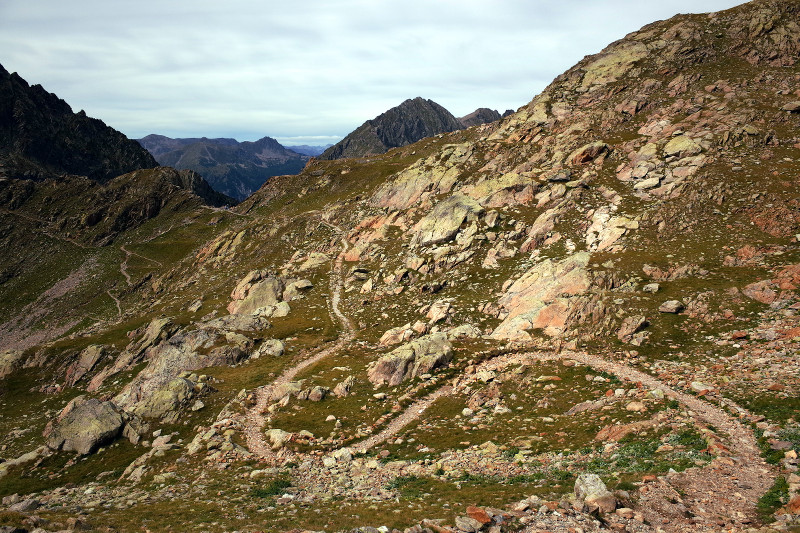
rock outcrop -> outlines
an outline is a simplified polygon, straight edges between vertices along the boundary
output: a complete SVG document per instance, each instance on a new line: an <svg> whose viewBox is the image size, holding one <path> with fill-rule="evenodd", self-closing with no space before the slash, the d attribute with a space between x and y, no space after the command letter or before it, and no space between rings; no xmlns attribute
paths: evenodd
<svg viewBox="0 0 800 533"><path fill-rule="evenodd" d="M445 333L433 333L419 338L397 348L388 354L380 358L368 371L368 379L375 385L387 384L391 386L396 386L405 380L414 378L448 364L452 358L452 347Z"/></svg>
<svg viewBox="0 0 800 533"><path fill-rule="evenodd" d="M52 424L45 432L48 446L54 450L73 451L83 455L89 454L95 451L98 447L111 442L121 434L125 422L125 418L121 411L111 402L105 402L92 398L78 397L70 402Z"/></svg>
<svg viewBox="0 0 800 533"><path fill-rule="evenodd" d="M412 246L426 246L448 242L454 239L465 221L475 221L484 211L482 207L471 198L462 194L454 194L435 205L431 211L417 223L413 230Z"/></svg>
<svg viewBox="0 0 800 533"><path fill-rule="evenodd" d="M514 340L527 340L531 338L527 331L538 328L548 335L555 336L565 331L569 325L569 320L573 305L573 297L585 294L590 289L591 281L587 267L591 256L585 252L579 252L561 261L545 260L534 266L508 287L505 293L497 303L507 313L502 322L491 334L495 338Z"/></svg>
<svg viewBox="0 0 800 533"><path fill-rule="evenodd" d="M596 474L591 474L585 473L578 476L574 488L574 493L577 501L584 503L590 511L599 511L603 513L612 513L616 508L617 503L615 497L608 489L600 477Z"/></svg>

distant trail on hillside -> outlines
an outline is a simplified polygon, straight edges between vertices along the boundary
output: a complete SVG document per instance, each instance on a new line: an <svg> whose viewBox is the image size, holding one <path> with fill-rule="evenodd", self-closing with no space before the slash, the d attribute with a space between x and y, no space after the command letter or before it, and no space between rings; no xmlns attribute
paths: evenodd
<svg viewBox="0 0 800 533"><path fill-rule="evenodd" d="M131 277L127 271L127 263L131 256L136 256L140 258L157 264L163 267L162 263L158 261L141 255L135 252L132 252L126 249L124 245L120 245L120 250L125 253L125 257L124 261L120 265L120 271L125 278L126 282L129 286L133 285Z"/></svg>

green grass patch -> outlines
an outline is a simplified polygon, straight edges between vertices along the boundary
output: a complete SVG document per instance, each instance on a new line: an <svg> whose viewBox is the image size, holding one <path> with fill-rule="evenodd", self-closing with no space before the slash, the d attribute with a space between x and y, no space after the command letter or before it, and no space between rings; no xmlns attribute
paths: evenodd
<svg viewBox="0 0 800 533"><path fill-rule="evenodd" d="M781 506L785 504L788 499L788 484L785 478L781 476L774 481L772 486L764 495L760 497L757 503L757 509L760 516L764 522L769 523L774 521L774 514Z"/></svg>
<svg viewBox="0 0 800 533"><path fill-rule="evenodd" d="M251 496L258 498L269 498L283 494L286 489L292 486L292 483L287 479L281 478L271 480L263 487L252 488Z"/></svg>

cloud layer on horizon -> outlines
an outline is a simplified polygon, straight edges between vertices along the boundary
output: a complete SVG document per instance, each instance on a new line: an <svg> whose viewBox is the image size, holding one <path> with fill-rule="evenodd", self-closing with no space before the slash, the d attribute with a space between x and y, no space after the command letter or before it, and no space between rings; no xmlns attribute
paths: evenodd
<svg viewBox="0 0 800 533"><path fill-rule="evenodd" d="M177 137L210 136L253 140L268 134L287 144L326 144L337 140L368 119L416 95L432 99L460 117L481 106L503 110L523 106L555 77L581 59L647 23L683 12L703 12L729 8L742 2L727 0L675 0L668 2L565 0L555 3L538 0L407 0L403 3L371 0L307 0L303 2L235 0L223 3L204 0L157 2L151 0L110 2L95 0L21 2L13 0L0 4L0 62L8 70L57 94L71 105L136 138L152 132Z"/></svg>

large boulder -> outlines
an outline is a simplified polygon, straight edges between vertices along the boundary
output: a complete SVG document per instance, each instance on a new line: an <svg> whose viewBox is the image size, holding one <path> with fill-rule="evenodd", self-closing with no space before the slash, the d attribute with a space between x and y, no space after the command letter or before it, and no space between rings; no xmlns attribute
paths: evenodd
<svg viewBox="0 0 800 533"><path fill-rule="evenodd" d="M590 473L584 473L579 476L575 482L574 491L577 501L583 502L590 511L598 511L604 513L612 513L616 508L617 503L615 498L598 475Z"/></svg>
<svg viewBox="0 0 800 533"><path fill-rule="evenodd" d="M269 328L270 324L267 319L261 316L234 314L232 315L225 315L201 324L201 328L208 329L215 329L225 331L246 331L246 332L263 330Z"/></svg>
<svg viewBox="0 0 800 533"><path fill-rule="evenodd" d="M311 252L307 257L303 263L298 267L298 271L302 272L315 269L322 266L326 264L330 261L330 257L326 254L318 252Z"/></svg>
<svg viewBox="0 0 800 533"><path fill-rule="evenodd" d="M118 408L111 402L102 402L98 399L79 397L70 403L60 415L45 431L47 446L55 450L73 451L84 455L92 453L99 447L116 439L121 433L125 422L125 418Z"/></svg>
<svg viewBox="0 0 800 533"><path fill-rule="evenodd" d="M602 155L607 153L610 151L610 147L605 143L601 141L597 141L583 146L572 152L567 158L567 163L573 165L582 165L593 161Z"/></svg>
<svg viewBox="0 0 800 533"><path fill-rule="evenodd" d="M248 285L242 286L241 281L232 294L233 301L229 304L227 308L230 314L252 314L260 308L275 306L281 302L283 292L285 288L282 280L274 276L266 276ZM249 273L248 277L252 277Z"/></svg>
<svg viewBox="0 0 800 533"><path fill-rule="evenodd" d="M680 135L672 138L664 147L664 155L667 157L675 156L682 158L697 155L702 152L702 147L689 137L684 135Z"/></svg>
<svg viewBox="0 0 800 533"><path fill-rule="evenodd" d="M507 314L503 321L492 333L492 337L508 340L531 340L527 330L540 329L546 334L555 336L565 331L569 325L569 320L573 307L572 297L583 295L588 291L591 281L587 268L590 254L585 252L579 252L561 261L545 260L531 268L509 287L499 301L499 305Z"/></svg>
<svg viewBox="0 0 800 533"><path fill-rule="evenodd" d="M181 378L177 378L172 380L163 388L148 396L142 401L135 405L133 412L140 417L158 419L178 410L180 406L188 401L193 395L195 384L187 379Z"/></svg>
<svg viewBox="0 0 800 533"><path fill-rule="evenodd" d="M368 378L373 384L395 386L407 379L411 379L429 372L433 369L447 365L452 359L453 349L445 333L431 333L397 348L379 359L368 372Z"/></svg>
<svg viewBox="0 0 800 533"><path fill-rule="evenodd" d="M484 210L474 199L462 194L456 193L440 202L424 217L417 223L413 230L414 234L411 245L418 246L424 246L446 242L453 240L464 222L468 220L476 220Z"/></svg>
<svg viewBox="0 0 800 533"><path fill-rule="evenodd" d="M251 357L251 359L256 359L262 357L281 357L285 352L285 346L284 342L278 339L268 339L263 341L259 348L255 351Z"/></svg>
<svg viewBox="0 0 800 533"><path fill-rule="evenodd" d="M127 411L135 411L139 404L150 402L151 397L170 387L170 382L188 372L212 366L231 365L238 363L247 358L252 342L242 335L229 332L223 335L212 329L201 329L177 334L168 340L148 349L146 355L148 365L135 376L114 398L114 403Z"/></svg>
<svg viewBox="0 0 800 533"><path fill-rule="evenodd" d="M20 364L23 358L23 352L16 350L9 350L7 351L0 352L0 378L2 378L14 371Z"/></svg>

